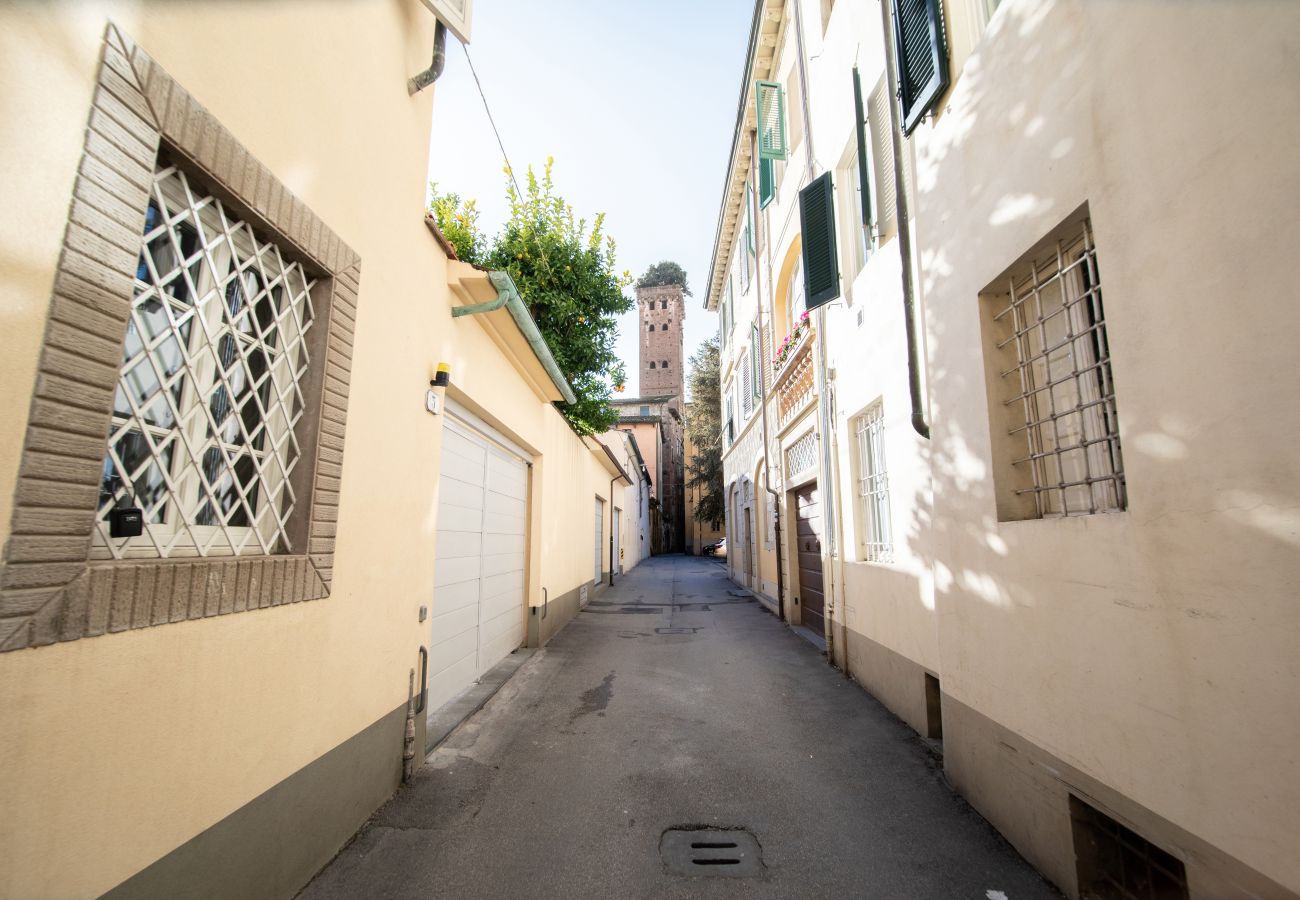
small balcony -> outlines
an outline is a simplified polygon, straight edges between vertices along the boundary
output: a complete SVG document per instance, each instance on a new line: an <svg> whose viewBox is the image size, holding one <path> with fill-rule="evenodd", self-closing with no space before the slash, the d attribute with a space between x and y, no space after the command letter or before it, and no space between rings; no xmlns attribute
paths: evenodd
<svg viewBox="0 0 1300 900"><path fill-rule="evenodd" d="M805 322L796 331L791 341L773 364L773 385L777 403L778 429L782 429L807 408L815 397L812 348L816 333L810 323Z"/></svg>

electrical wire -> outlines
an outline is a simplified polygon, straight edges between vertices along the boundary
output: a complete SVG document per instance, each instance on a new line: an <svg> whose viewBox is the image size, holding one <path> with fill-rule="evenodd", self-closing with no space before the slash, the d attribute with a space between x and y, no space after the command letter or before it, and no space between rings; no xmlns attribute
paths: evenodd
<svg viewBox="0 0 1300 900"><path fill-rule="evenodd" d="M514 168L510 161L478 75L472 61L466 44L460 43L472 76L474 80L506 167L506 171L514 189L516 197L522 202L524 197L516 178ZM551 282L555 282L554 274L548 259L535 230L530 228L531 233L537 246L539 257Z"/></svg>

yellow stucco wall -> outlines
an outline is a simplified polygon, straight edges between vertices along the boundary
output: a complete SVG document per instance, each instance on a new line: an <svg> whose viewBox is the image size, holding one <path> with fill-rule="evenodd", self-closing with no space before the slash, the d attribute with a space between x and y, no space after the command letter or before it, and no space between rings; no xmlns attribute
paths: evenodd
<svg viewBox="0 0 1300 900"><path fill-rule="evenodd" d="M1300 469L1294 447L1300 435L1300 375L1294 341L1300 322L1289 265L1300 180L1293 150L1300 138L1299 6L1285 3L1184 4L1007 1L983 33L955 20L954 73L961 72L935 123L917 129L918 240L929 274L923 285L934 416L936 583L944 691L1293 890L1300 890L1300 772L1295 600L1300 577ZM1129 497L1126 513L998 523L994 501L985 363L979 341L979 291L1086 200L1094 227Z"/></svg>
<svg viewBox="0 0 1300 900"><path fill-rule="evenodd" d="M332 596L325 600L115 634L0 655L0 797L0 896L89 896L112 887L404 703L418 647L429 640L416 612L432 595L441 421L423 408L423 394L439 360L451 362L454 384L513 438L535 452L528 602L538 604L543 584L553 597L591 579L593 497L608 494L610 476L549 403L539 400L473 319L451 320L445 258L422 222L431 116L444 138L458 123L436 121L433 89L409 98L405 79L427 66L435 22L418 0L346 3L147 3L7 4L0 12L0 114L8 124L0 141L0 186L8 212L0 220L0 383L0 413L10 425L0 433L0 539L8 538L13 488L50 293L106 24L111 18L361 255L362 273Z"/></svg>

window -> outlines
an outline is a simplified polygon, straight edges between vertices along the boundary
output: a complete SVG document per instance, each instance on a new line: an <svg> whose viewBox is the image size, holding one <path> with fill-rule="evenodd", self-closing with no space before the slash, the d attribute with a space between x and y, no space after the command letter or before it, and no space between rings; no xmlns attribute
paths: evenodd
<svg viewBox="0 0 1300 900"><path fill-rule="evenodd" d="M738 255L737 264L740 275L739 279L740 283L740 288L742 296L748 292L750 280L749 261L749 254L747 250L742 249Z"/></svg>
<svg viewBox="0 0 1300 900"><path fill-rule="evenodd" d="M831 172L825 172L799 192L799 198L802 253L807 308L811 309L837 298L840 294L834 203L834 188Z"/></svg>
<svg viewBox="0 0 1300 900"><path fill-rule="evenodd" d="M872 168L875 188L874 220L876 228L877 241L882 244L894 236L897 231L896 209L897 205L893 139L890 122L889 99L886 82L883 76L869 96L867 109ZM903 185L911 185L911 158L909 145L905 141L902 148Z"/></svg>
<svg viewBox="0 0 1300 900"><path fill-rule="evenodd" d="M753 377L753 368L751 364L751 355L747 352L743 352L739 363L741 379L741 386L740 390L743 415L746 419L752 414L754 400Z"/></svg>
<svg viewBox="0 0 1300 900"><path fill-rule="evenodd" d="M1118 511L1126 508L1126 492L1109 349L1095 246L1085 207L1085 217L1063 226L1046 250L1034 252L1005 275L1005 290L985 296L988 360L996 369L1001 396L991 397L995 452L1001 447L1004 465L995 467L995 484L1000 471L999 518L1004 520Z"/></svg>
<svg viewBox="0 0 1300 900"><path fill-rule="evenodd" d="M720 315L720 345L722 349L726 348L729 342L731 326L730 317L730 311L732 303L733 289L733 277L728 273L725 293L721 304Z"/></svg>
<svg viewBox="0 0 1300 900"><path fill-rule="evenodd" d="M750 347L749 359L752 372L751 377L753 400L761 400L762 388L762 374L760 366L762 357L757 324L751 324Z"/></svg>
<svg viewBox="0 0 1300 900"><path fill-rule="evenodd" d="M652 362L649 362L648 368L652 370L656 368L656 364L654 361L650 361Z"/></svg>
<svg viewBox="0 0 1300 900"><path fill-rule="evenodd" d="M785 325L787 336L793 333L805 311L805 289L803 279L803 269L802 258L795 261L794 270L790 278L787 298L785 303L786 319Z"/></svg>
<svg viewBox="0 0 1300 900"><path fill-rule="evenodd" d="M640 406L639 415L643 417L648 417L650 414L650 407L647 405Z"/></svg>
<svg viewBox="0 0 1300 900"><path fill-rule="evenodd" d="M660 306L661 310L667 310L667 300L660 300Z"/></svg>
<svg viewBox="0 0 1300 900"><path fill-rule="evenodd" d="M878 401L854 420L855 448L855 466L859 545L863 560L875 562L892 561L892 533L888 487L888 480L884 451L884 423L882 403Z"/></svg>
<svg viewBox="0 0 1300 900"><path fill-rule="evenodd" d="M776 197L776 176L775 169L777 161L772 159L764 158L759 160L759 190L760 208L764 208Z"/></svg>
<svg viewBox="0 0 1300 900"><path fill-rule="evenodd" d="M663 360L662 362L661 360L661 368L666 369L668 368L668 364L667 360Z"/></svg>
<svg viewBox="0 0 1300 900"><path fill-rule="evenodd" d="M107 26L86 135L54 284L89 283L94 292L54 290L38 364L39 377L26 423L15 490L31 500L15 506L3 552L0 615L8 626L0 652L325 597L330 593L351 361L361 268L359 256L135 43L111 23ZM140 504L142 533L130 539L105 536L102 516L120 501ZM171 165L171 151L202 166L210 192ZM121 65L148 72L147 87L121 75ZM110 231L83 225L86 204ZM110 596L114 603L87 610L86 598ZM137 150L115 150L125 128ZM88 483L106 489L80 502ZM47 554L51 540L60 547L57 558ZM165 96L166 121L155 117ZM241 222L235 208L254 214Z"/></svg>
<svg viewBox="0 0 1300 900"><path fill-rule="evenodd" d="M949 83L946 42L939 0L892 0L896 70L904 134L910 134L923 117L935 104Z"/></svg>
<svg viewBox="0 0 1300 900"><path fill-rule="evenodd" d="M734 410L732 396L731 397L732 385L729 381L724 392L726 399L726 411L724 431L724 445L729 447L734 440Z"/></svg>
<svg viewBox="0 0 1300 900"><path fill-rule="evenodd" d="M103 472L95 543L102 556L230 555L245 552L274 553L286 548L285 523L296 504L289 478L300 460L293 430L306 409L301 384L309 362L305 338L313 323L312 281L299 263L287 261L278 246L267 241L175 166L161 165L155 173L145 224ZM108 519L115 506L137 505L144 513L145 533L135 538L111 538Z"/></svg>
<svg viewBox="0 0 1300 900"><path fill-rule="evenodd" d="M798 66L792 66L786 80L786 89L785 94L790 98L790 103L799 106L799 113L788 117L788 143L790 152L793 153L800 145L803 139L803 128L802 85Z"/></svg>
<svg viewBox="0 0 1300 900"><path fill-rule="evenodd" d="M667 323L663 323L660 327L661 332L662 331L667 331L668 327Z"/></svg>
<svg viewBox="0 0 1300 900"><path fill-rule="evenodd" d="M655 329L653 322L647 325L647 331L652 333Z"/></svg>
<svg viewBox="0 0 1300 900"><path fill-rule="evenodd" d="M869 251L869 233L863 226L861 216L862 188L860 178L856 141L851 141L844 154L837 172L839 190L838 207L840 222L840 232L844 240L844 262L846 279L850 282L865 265Z"/></svg>

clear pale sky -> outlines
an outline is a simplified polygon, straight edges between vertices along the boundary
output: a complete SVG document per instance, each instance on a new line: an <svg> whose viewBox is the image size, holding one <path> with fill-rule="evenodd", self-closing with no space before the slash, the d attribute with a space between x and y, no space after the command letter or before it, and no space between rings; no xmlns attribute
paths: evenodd
<svg viewBox="0 0 1300 900"><path fill-rule="evenodd" d="M606 212L605 230L617 241L618 267L638 276L660 259L674 259L686 269L694 297L687 299L685 347L687 357L717 329L716 316L703 310L702 305L754 0L476 0L470 53L511 162L520 176L530 163L539 171L548 155L555 157L556 189L587 219ZM449 34L446 69L436 85L429 177L440 189L478 199L483 230L497 233L507 214L501 154L459 42ZM637 326L634 311L620 321L619 353L629 368L626 396L637 395Z"/></svg>

